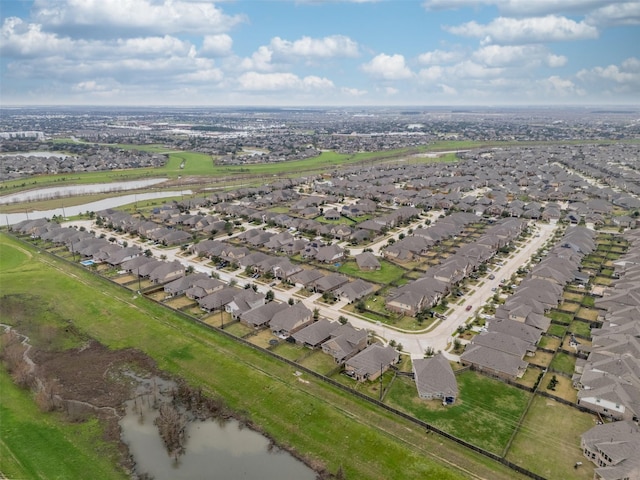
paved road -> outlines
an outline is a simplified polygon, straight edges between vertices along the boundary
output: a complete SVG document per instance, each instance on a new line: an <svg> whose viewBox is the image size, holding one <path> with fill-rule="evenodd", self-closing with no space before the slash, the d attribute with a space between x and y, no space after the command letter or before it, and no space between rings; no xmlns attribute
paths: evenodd
<svg viewBox="0 0 640 480"><path fill-rule="evenodd" d="M391 327L369 321L341 310L346 304L346 300L342 300L333 305L329 305L319 302L321 295L317 294L304 298L294 297L295 301L301 301L311 310L318 308L320 316L336 321L341 316L346 317L355 327L366 329L387 341L393 340L403 346L403 351L415 358L422 358L426 349L430 347L436 351L440 350L445 351L452 340L451 334L461 325L471 318L480 307L494 295L492 288L497 286L503 278L510 278L553 234L557 225L540 223L535 226L535 235L529 238L527 244L520 248L501 266L489 273L472 292L466 295L463 305L450 305L454 310L447 315L446 320L442 321L433 328L420 332L399 331ZM243 268L232 272L212 269L207 258L200 262L195 256L183 256L179 248L167 249L129 238L126 234L118 234L110 230L98 227L90 220L79 220L65 223L69 225L83 226L89 230L94 230L97 236L104 232L108 238L113 237L127 241L129 245L137 245L145 249L150 249L158 259L164 254L168 261L178 260L186 266L193 266L194 270L209 274L215 271L221 280L227 282L236 281L238 285L244 285L252 280L238 276L243 273ZM264 293L273 289L275 299L285 303L298 289L281 290L268 284L256 283L259 292ZM489 274L493 274L496 278L489 281ZM472 305L472 310L466 311L467 305ZM246 224L247 228L257 228L253 225ZM451 359L458 358L448 354Z"/></svg>

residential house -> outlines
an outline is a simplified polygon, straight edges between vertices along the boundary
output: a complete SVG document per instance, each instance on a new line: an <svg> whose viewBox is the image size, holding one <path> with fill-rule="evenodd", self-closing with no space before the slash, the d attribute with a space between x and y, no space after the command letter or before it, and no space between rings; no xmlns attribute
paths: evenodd
<svg viewBox="0 0 640 480"><path fill-rule="evenodd" d="M257 329L268 325L274 315L288 308L288 305L285 303L269 302L242 313L240 316L240 322L246 325Z"/></svg>
<svg viewBox="0 0 640 480"><path fill-rule="evenodd" d="M178 261L171 262L161 262L162 264L152 271L149 275L149 279L155 284L163 284L184 276L185 274L185 267Z"/></svg>
<svg viewBox="0 0 640 480"><path fill-rule="evenodd" d="M142 250L138 247L125 247L127 248L122 248L118 251L113 252L106 260L106 262L113 266L117 266L142 254Z"/></svg>
<svg viewBox="0 0 640 480"><path fill-rule="evenodd" d="M323 277L323 274L319 271L315 269L307 269L299 272L292 276L289 280L299 287L309 288L310 287L312 288L315 281Z"/></svg>
<svg viewBox="0 0 640 480"><path fill-rule="evenodd" d="M336 244L320 247L314 257L317 261L327 263L332 263L337 261L343 258L344 254L344 249Z"/></svg>
<svg viewBox="0 0 640 480"><path fill-rule="evenodd" d="M373 344L349 359L345 363L345 373L360 382L368 380L372 381L375 380L393 365L399 362L399 353L394 347L377 344Z"/></svg>
<svg viewBox="0 0 640 480"><path fill-rule="evenodd" d="M255 292L251 289L244 289L246 290L241 290L235 295L231 301L225 304L225 311L231 314L234 319L239 319L243 313L265 304L265 295L261 293Z"/></svg>
<svg viewBox="0 0 640 480"><path fill-rule="evenodd" d="M502 351L480 345L468 344L464 352L460 357L461 364L465 366L469 365L478 371L487 373L499 377L513 380L522 376L527 368L527 362L523 361L521 357Z"/></svg>
<svg viewBox="0 0 640 480"><path fill-rule="evenodd" d="M347 276L342 275L335 273L320 278L313 282L314 289L316 292L323 293L331 292L346 284L349 280Z"/></svg>
<svg viewBox="0 0 640 480"><path fill-rule="evenodd" d="M302 272L303 268L298 264L294 264L287 259L282 259L279 263L275 264L272 268L272 272L275 278L283 280L286 280L298 273Z"/></svg>
<svg viewBox="0 0 640 480"><path fill-rule="evenodd" d="M361 279L358 279L353 282L348 283L340 287L336 290L336 294L340 297L347 298L350 304L351 303L372 293L375 289L375 285L365 281Z"/></svg>
<svg viewBox="0 0 640 480"><path fill-rule="evenodd" d="M299 330L312 323L313 321L312 313L304 304L300 302L279 312L274 315L269 324L271 330L274 335L284 338L288 337Z"/></svg>
<svg viewBox="0 0 640 480"><path fill-rule="evenodd" d="M225 285L224 283L217 279L208 277L206 278L198 279L194 281L190 287L185 291L185 295L189 298L196 300L199 300L215 292L223 289Z"/></svg>
<svg viewBox="0 0 640 480"><path fill-rule="evenodd" d="M167 297L172 297L184 294L186 290L193 286L196 281L201 280L205 280L209 278L208 274L202 273L195 273L177 279L164 285L164 291Z"/></svg>
<svg viewBox="0 0 640 480"><path fill-rule="evenodd" d="M640 479L640 429L636 423L629 421L621 421L610 423L600 424L593 427L581 435L581 445L584 456L593 462L597 467L594 473L594 480L625 480Z"/></svg>
<svg viewBox="0 0 640 480"><path fill-rule="evenodd" d="M323 352L333 357L336 363L340 364L343 363L354 355L366 348L368 340L368 332L364 329L357 329L347 322L331 332L331 338L321 345Z"/></svg>
<svg viewBox="0 0 640 480"><path fill-rule="evenodd" d="M339 327L339 323L330 321L324 318L320 318L320 319L292 334L292 336L295 340L297 344L303 345L309 348L317 348L324 342L331 338L331 333Z"/></svg>
<svg viewBox="0 0 640 480"><path fill-rule="evenodd" d="M363 252L363 253L356 255L355 259L359 269L363 271L371 271L380 270L381 265L377 257L370 252Z"/></svg>
<svg viewBox="0 0 640 480"><path fill-rule="evenodd" d="M458 396L458 387L454 372L449 362L445 356L440 353L430 358L418 359L413 360L413 369L414 377L419 397L425 399L441 399L444 404L449 405L454 404Z"/></svg>

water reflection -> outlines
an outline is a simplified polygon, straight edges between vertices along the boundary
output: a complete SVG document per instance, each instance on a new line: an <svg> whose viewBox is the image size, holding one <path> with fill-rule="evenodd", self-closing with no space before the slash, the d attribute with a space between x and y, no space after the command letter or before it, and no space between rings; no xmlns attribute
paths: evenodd
<svg viewBox="0 0 640 480"><path fill-rule="evenodd" d="M78 185L40 188L12 194L6 195L0 197L0 204L6 204L35 201L54 199L88 194L118 192L123 191L149 187L166 181L166 178L150 179L96 184Z"/></svg>
<svg viewBox="0 0 640 480"><path fill-rule="evenodd" d="M164 191L125 195L101 200L77 206L71 206L44 211L35 211L22 213L4 214L0 216L0 224L4 225L12 225L27 219L50 218L55 215L58 216L68 217L77 215L90 211L96 212L110 208L116 208L120 206L131 204L137 201L141 201L171 197L179 197L192 194L192 190L183 190L179 191Z"/></svg>
<svg viewBox="0 0 640 480"><path fill-rule="evenodd" d="M159 401L157 395L147 394L126 403L126 416L120 421L123 441L129 445L129 449L136 464L137 474L147 474L156 480L189 479L225 479L268 480L296 479L301 480L314 480L316 476L315 472L286 452L278 450L274 451L269 448L269 442L264 436L247 428L241 428L239 422L235 420L220 422L214 420L198 421L187 424L186 453L177 459L168 455L154 422L159 412L152 407L154 401Z"/></svg>

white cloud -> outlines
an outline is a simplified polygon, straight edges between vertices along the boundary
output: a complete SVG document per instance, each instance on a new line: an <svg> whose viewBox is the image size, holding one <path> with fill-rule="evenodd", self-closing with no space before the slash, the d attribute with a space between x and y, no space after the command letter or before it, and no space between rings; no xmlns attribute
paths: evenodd
<svg viewBox="0 0 640 480"><path fill-rule="evenodd" d="M358 55L358 44L345 36L336 35L322 38L303 37L294 41L285 40L279 37L275 37L271 40L269 45L262 45L251 56L236 62L240 70L251 71L272 72L276 70L282 70L283 65L290 64L302 60L312 63L316 60L324 60L337 57L354 57Z"/></svg>
<svg viewBox="0 0 640 480"><path fill-rule="evenodd" d="M250 58L242 59L239 65L242 70L256 70L264 72L272 71L274 67L271 62L272 58L272 52L267 46L260 46L256 52L254 52Z"/></svg>
<svg viewBox="0 0 640 480"><path fill-rule="evenodd" d="M445 10L465 8L477 8L482 5L487 6L495 6L502 13L517 17L521 16L542 15L557 13L569 12L578 14L588 12L593 9L611 4L616 2L616 0L564 0L560 1L556 0L424 0L423 7L428 10Z"/></svg>
<svg viewBox="0 0 640 480"><path fill-rule="evenodd" d="M362 70L376 78L387 80L399 80L411 78L413 74L410 69L406 66L404 56L399 54L389 55L383 54L379 54L369 62L362 65Z"/></svg>
<svg viewBox="0 0 640 480"><path fill-rule="evenodd" d="M193 55L192 50L193 46L188 42L183 41L175 37L166 35L163 37L155 37L133 38L122 40L118 40L115 44L119 55L136 56L151 56L156 57L160 56L187 55ZM107 48L111 48L111 42L98 42L94 41L87 44L90 50L103 46ZM94 52L89 52L92 57Z"/></svg>
<svg viewBox="0 0 640 480"><path fill-rule="evenodd" d="M434 50L432 51L426 52L418 56L418 62L423 65L435 65L451 63L459 60L463 57L461 52L452 51Z"/></svg>
<svg viewBox="0 0 640 480"><path fill-rule="evenodd" d="M301 58L311 59L316 58L324 59L338 57L357 57L359 53L357 43L346 36L340 35L335 35L322 38L313 38L305 36L295 41L290 41L277 37L272 39L269 46L275 55L286 60Z"/></svg>
<svg viewBox="0 0 640 480"><path fill-rule="evenodd" d="M545 79L542 79L539 83L544 93L548 97L561 98L583 96L587 93L582 89L578 88L571 80L562 78L558 76L551 76Z"/></svg>
<svg viewBox="0 0 640 480"><path fill-rule="evenodd" d="M365 90L363 90L355 88L351 88L343 87L342 89L341 87L341 92L346 95L353 97L358 97L366 95L368 92Z"/></svg>
<svg viewBox="0 0 640 480"><path fill-rule="evenodd" d="M418 75L419 79L425 82L433 83L444 77L445 73L445 69L441 66L435 65L419 71Z"/></svg>
<svg viewBox="0 0 640 480"><path fill-rule="evenodd" d="M242 16L230 16L225 14L210 1L160 0L69 0L62 2L55 0L35 0L32 11L34 19L51 29L70 32L80 29L86 34L98 37L110 35L110 31L121 35L125 30L135 36L152 33L171 34L181 33L208 34L227 31L246 19Z"/></svg>
<svg viewBox="0 0 640 480"><path fill-rule="evenodd" d="M386 94L391 96L396 95L399 93L399 90L396 88L388 86L389 87L385 87L384 90Z"/></svg>
<svg viewBox="0 0 640 480"><path fill-rule="evenodd" d="M457 26L444 27L447 31L453 34L469 37L481 38L484 44L496 43L501 44L515 44L540 43L589 39L597 38L598 32L596 28L583 22L579 22L563 17L549 15L544 17L537 17L521 19L498 17L488 24L483 25L473 21Z"/></svg>
<svg viewBox="0 0 640 480"><path fill-rule="evenodd" d="M454 96L458 95L458 91L455 88L445 84L438 84L443 94L449 96Z"/></svg>
<svg viewBox="0 0 640 480"><path fill-rule="evenodd" d="M586 85L605 91L616 93L633 93L638 98L640 98L640 59L632 57L622 62L620 66L612 64L605 67L598 66L591 69L584 69L578 72L576 77Z"/></svg>
<svg viewBox="0 0 640 480"><path fill-rule="evenodd" d="M488 45L480 48L472 54L472 58L476 61L488 67L521 67L532 68L545 64L551 67L560 67L565 65L567 61L566 57L548 53L547 48L541 45Z"/></svg>
<svg viewBox="0 0 640 480"><path fill-rule="evenodd" d="M219 34L217 35L204 35L202 46L199 53L205 56L212 57L222 57L230 55L232 51L233 40L228 34Z"/></svg>
<svg viewBox="0 0 640 480"><path fill-rule="evenodd" d="M593 25L603 25L607 26L620 25L640 25L640 1L630 1L628 2L616 2L612 4L601 7L590 13L586 18L586 22Z"/></svg>
<svg viewBox="0 0 640 480"><path fill-rule="evenodd" d="M335 86L329 79L313 76L309 76L302 78L292 73L270 73L246 72L238 77L238 81L240 90L255 91L306 91L331 89Z"/></svg>
<svg viewBox="0 0 640 480"><path fill-rule="evenodd" d="M466 60L446 69L448 75L453 75L462 79L466 78L475 79L482 79L498 77L504 74L505 70L504 68L495 67L483 65L470 60Z"/></svg>
<svg viewBox="0 0 640 480"><path fill-rule="evenodd" d="M202 69L199 69L190 73L187 73L176 78L176 83L217 83L221 82L224 77L223 73L220 69L216 68L206 68Z"/></svg>
<svg viewBox="0 0 640 480"><path fill-rule="evenodd" d="M548 66L554 68L561 67L566 65L568 61L567 57L561 55L549 54L546 58L546 62Z"/></svg>
<svg viewBox="0 0 640 480"><path fill-rule="evenodd" d="M473 53L473 59L483 64L489 66L493 66L518 65L530 60L533 55L538 56L537 54L541 47L537 46L516 46L510 45L506 46L496 45L488 45L481 48Z"/></svg>
<svg viewBox="0 0 640 480"><path fill-rule="evenodd" d="M56 35L51 33L43 32L40 25L30 23L28 24L19 18L15 17L10 17L4 20L1 31L0 53L4 56L9 57L31 57L44 56L56 54L63 54L71 50L74 46L74 42L67 38L60 38Z"/></svg>
<svg viewBox="0 0 640 480"><path fill-rule="evenodd" d="M103 92L110 89L110 86L106 85L107 84L100 83L94 80L89 80L87 81L79 82L72 86L72 91L80 93L95 92Z"/></svg>

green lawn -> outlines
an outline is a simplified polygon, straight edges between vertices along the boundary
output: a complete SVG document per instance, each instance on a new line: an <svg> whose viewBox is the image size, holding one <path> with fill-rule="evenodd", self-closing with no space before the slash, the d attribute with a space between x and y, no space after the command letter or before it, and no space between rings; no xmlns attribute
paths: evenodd
<svg viewBox="0 0 640 480"><path fill-rule="evenodd" d="M585 322L576 320L570 324L568 331L589 338L591 337L591 329L590 324Z"/></svg>
<svg viewBox="0 0 640 480"><path fill-rule="evenodd" d="M566 327L561 325L553 324L552 324L547 331L548 334L556 336L560 338L563 338L566 332Z"/></svg>
<svg viewBox="0 0 640 480"><path fill-rule="evenodd" d="M530 394L525 391L471 371L467 371L455 376L458 382L459 394L458 399L453 406L443 407L440 401L428 401L419 399L414 382L404 377L398 377L386 397L386 403L405 411L455 436L487 450L500 454L506 445L528 401Z"/></svg>
<svg viewBox="0 0 640 480"><path fill-rule="evenodd" d="M398 266L383 259L379 259L381 267L380 270L364 271L359 269L355 260L350 260L346 262L339 267L338 271L349 276L360 278L369 281L382 284L387 285L400 278L401 278L405 270Z"/></svg>
<svg viewBox="0 0 640 480"><path fill-rule="evenodd" d="M184 378L193 385L221 396L231 409L245 414L278 442L294 447L299 454L333 472L342 466L347 478L369 479L466 478L469 471L485 478L515 478L514 472L436 435L426 435L423 429L315 378L305 375L301 378L294 375L296 369L261 352L185 319L171 311L144 298L134 298L131 292L95 277L83 269L72 267L46 255L29 251L33 258L19 268L0 271L0 279L5 297L32 293L33 301L46 310L55 311L60 321L71 319L76 328L113 349L135 347L153 357L161 369ZM496 399L484 399L494 405L521 403L497 389ZM15 251L18 244L0 234L0 248L10 246ZM479 427L488 435L486 428L497 419L479 419ZM3 440L11 449L18 448L3 435ZM68 475L59 478L81 478L83 475ZM40 470L48 470L46 463L37 465ZM17 477L32 478L17 471ZM11 322L10 316L0 321ZM75 454L70 449L65 457ZM4 473L11 471L3 466Z"/></svg>
<svg viewBox="0 0 640 480"><path fill-rule="evenodd" d="M593 415L581 412L574 408L559 403L554 400L536 395L529 409L521 427L515 437L508 454L507 459L532 471L548 479L589 480L593 478L594 465L583 457L580 447L580 435L596 424ZM580 468L574 469L575 462L580 462L584 463Z"/></svg>
<svg viewBox="0 0 640 480"><path fill-rule="evenodd" d="M544 348L551 350L555 350L560 346L561 342L561 340L557 338L553 337L546 336L542 336L538 345L539 347Z"/></svg>
<svg viewBox="0 0 640 480"><path fill-rule="evenodd" d="M95 419L81 423L69 423L62 420L59 414L41 412L35 404L30 393L15 386L4 369L0 367L0 389L2 400L0 404L0 470L4 478L19 479L71 479L86 478L87 472L91 472L91 478L108 479L124 479L129 478L124 472L115 466L117 462L117 452L114 446L106 444L102 439L102 430L100 425Z"/></svg>
<svg viewBox="0 0 640 480"><path fill-rule="evenodd" d="M551 363L550 367L557 371L562 372L570 376L574 374L576 360L573 356L566 354L562 352L557 352L554 357Z"/></svg>
<svg viewBox="0 0 640 480"><path fill-rule="evenodd" d="M573 319L573 315L569 313L561 312L557 310L553 310L549 313L549 317L553 320L559 323L565 324L566 325L570 324ZM578 306L576 306L577 310Z"/></svg>

